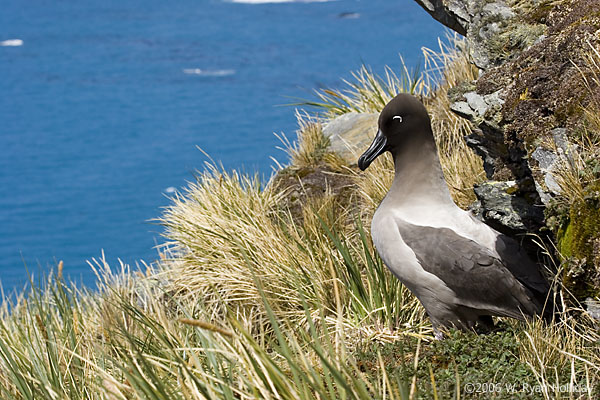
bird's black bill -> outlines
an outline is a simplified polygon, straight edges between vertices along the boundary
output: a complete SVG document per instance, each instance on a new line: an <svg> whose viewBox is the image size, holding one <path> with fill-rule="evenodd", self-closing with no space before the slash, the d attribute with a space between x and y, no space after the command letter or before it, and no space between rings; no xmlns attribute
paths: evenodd
<svg viewBox="0 0 600 400"><path fill-rule="evenodd" d="M387 140L383 133L379 130L372 143L368 149L361 155L358 161L358 167L363 171L381 154L388 150Z"/></svg>

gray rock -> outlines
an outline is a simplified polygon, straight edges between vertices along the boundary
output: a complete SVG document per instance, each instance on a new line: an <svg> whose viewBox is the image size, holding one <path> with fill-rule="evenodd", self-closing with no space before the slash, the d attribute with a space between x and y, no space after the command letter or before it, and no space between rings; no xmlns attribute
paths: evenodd
<svg viewBox="0 0 600 400"><path fill-rule="evenodd" d="M497 91L492 93L484 96L484 100L488 106L488 108L492 108L498 110L502 107L505 102L504 98L502 97L506 94L504 90L499 90Z"/></svg>
<svg viewBox="0 0 600 400"><path fill-rule="evenodd" d="M483 70L487 70L491 67L490 62L490 58L487 49L479 42L473 42L471 45L471 49L470 54L472 61L477 67Z"/></svg>
<svg viewBox="0 0 600 400"><path fill-rule="evenodd" d="M479 30L479 36L482 40L486 41L490 40L499 33L501 32L501 28L499 24L495 22L492 23L484 26Z"/></svg>
<svg viewBox="0 0 600 400"><path fill-rule="evenodd" d="M474 150L477 155L481 157L483 161L483 165L487 178L491 179L497 167L497 158L492 155L488 142L485 137L477 133L473 133L473 134L466 136L465 139L467 146Z"/></svg>
<svg viewBox="0 0 600 400"><path fill-rule="evenodd" d="M570 143L567 137L567 128L554 128L551 132L555 146L558 152L559 156L564 157L571 162L574 162L574 157L579 150L578 146L572 143Z"/></svg>
<svg viewBox="0 0 600 400"><path fill-rule="evenodd" d="M378 113L347 113L336 118L323 127L323 134L330 139L330 149L338 154L350 164L356 163L358 158L363 151L367 149L374 137L377 131Z"/></svg>
<svg viewBox="0 0 600 400"><path fill-rule="evenodd" d="M541 147L537 147L531 155L533 159L537 161L542 173L544 177L544 182L549 191L554 194L559 194L562 190L553 175L558 160L558 156L555 152ZM540 193L543 201L545 196Z"/></svg>
<svg viewBox="0 0 600 400"><path fill-rule="evenodd" d="M552 135L555 144L557 148L558 149L562 149L562 150L566 155L569 151L569 143L567 137L567 129L565 128L555 128L550 132Z"/></svg>
<svg viewBox="0 0 600 400"><path fill-rule="evenodd" d="M463 94L470 108L474 110L478 117L482 117L488 109L488 105L485 100L483 96L480 95L475 92L471 92Z"/></svg>
<svg viewBox="0 0 600 400"><path fill-rule="evenodd" d="M450 106L451 111L455 112L458 115L469 120L474 120L475 116L474 110L470 107L468 103L464 101L456 101L458 102L451 103Z"/></svg>
<svg viewBox="0 0 600 400"><path fill-rule="evenodd" d="M588 297L585 301L586 306L586 310L590 316L591 317L596 320L600 321L600 302Z"/></svg>
<svg viewBox="0 0 600 400"><path fill-rule="evenodd" d="M468 206L467 209L475 218L482 222L484 222L483 214L483 210L481 202L477 200Z"/></svg>
<svg viewBox="0 0 600 400"><path fill-rule="evenodd" d="M545 206L547 206L553 198L550 194L543 189L540 184L536 181L535 184L535 188L540 198L540 199Z"/></svg>
<svg viewBox="0 0 600 400"><path fill-rule="evenodd" d="M502 3L496 2L490 3L485 5L482 10L481 15L484 16L493 16L498 17L503 19L507 19L514 18L515 14L510 7Z"/></svg>
<svg viewBox="0 0 600 400"><path fill-rule="evenodd" d="M539 162L538 163L541 169L546 170L550 170L555 163L558 157L554 152L538 146L532 154L532 158Z"/></svg>
<svg viewBox="0 0 600 400"><path fill-rule="evenodd" d="M537 161L544 178L545 189L536 183L538 191L542 200L547 199L553 195L561 194L561 188L555 177L561 159L572 160L573 155L577 150L576 146L571 145L567 138L567 130L564 128L555 128L551 132L557 152L541 147L537 147L531 155L532 158ZM543 202L547 205L547 200Z"/></svg>
<svg viewBox="0 0 600 400"><path fill-rule="evenodd" d="M414 0L422 7L434 18L446 26L462 35L466 35L470 17L467 11L467 7L464 1L454 0Z"/></svg>
<svg viewBox="0 0 600 400"><path fill-rule="evenodd" d="M491 123L496 118L492 115L488 114L488 111L499 112L504 103L502 90L483 96L473 91L462 94L466 101L458 101L451 104L450 109L459 115L473 122L480 122L484 119L489 119Z"/></svg>
<svg viewBox="0 0 600 400"><path fill-rule="evenodd" d="M475 186L474 190L477 197L481 204L482 214L484 221L503 233L514 234L528 231L530 225L532 221L536 222L543 219L543 213L542 209L530 204L523 198L517 196L518 189L516 181L508 181L504 182L496 181L489 181Z"/></svg>
<svg viewBox="0 0 600 400"><path fill-rule="evenodd" d="M484 70L494 66L490 60L494 58L490 54L489 44L493 42L491 38L505 30L508 24L506 22L516 17L516 12L503 1L495 1L490 3L480 0L414 0L419 4L437 20L451 29L467 37L470 47L471 56L475 65Z"/></svg>

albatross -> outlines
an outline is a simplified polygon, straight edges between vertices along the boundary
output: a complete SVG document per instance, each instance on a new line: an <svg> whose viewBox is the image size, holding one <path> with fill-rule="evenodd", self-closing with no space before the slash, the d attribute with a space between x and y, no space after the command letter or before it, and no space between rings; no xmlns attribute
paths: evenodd
<svg viewBox="0 0 600 400"><path fill-rule="evenodd" d="M549 285L536 264L531 261L517 242L476 219L470 213L459 208L453 201L444 178L427 110L417 98L408 94L399 94L386 105L379 116L377 133L372 144L359 158L358 166L363 171L380 155L388 151L392 154L395 167L395 177L387 194L378 207L372 219L371 232L374 245L387 267L420 301L429 316L437 339L443 338L442 329L452 327L463 330L472 330L477 322L489 327L493 316L511 317L521 320L542 314L549 290Z"/></svg>

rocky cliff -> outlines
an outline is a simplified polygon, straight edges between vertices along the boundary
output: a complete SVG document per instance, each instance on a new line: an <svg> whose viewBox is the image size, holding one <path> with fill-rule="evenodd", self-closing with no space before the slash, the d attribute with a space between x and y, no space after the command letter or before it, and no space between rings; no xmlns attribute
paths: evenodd
<svg viewBox="0 0 600 400"><path fill-rule="evenodd" d="M482 203L482 214L493 226L505 231L539 233L548 228L554 236L556 246L564 267L563 282L580 297L598 295L600 286L600 214L598 210L600 199L600 170L597 157L600 153L598 114L600 110L600 0L509 0L505 2L478 0L415 0L437 20L466 37L471 51L472 62L481 70L477 80L460 84L450 93L451 109L474 124L473 132L467 139L468 143L483 159L488 181L474 189ZM499 204L512 205L508 211Z"/></svg>

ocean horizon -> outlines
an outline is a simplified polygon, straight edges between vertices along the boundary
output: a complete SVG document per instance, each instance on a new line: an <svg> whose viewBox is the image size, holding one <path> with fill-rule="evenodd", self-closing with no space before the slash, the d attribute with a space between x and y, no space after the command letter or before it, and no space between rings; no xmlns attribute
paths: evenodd
<svg viewBox="0 0 600 400"><path fill-rule="evenodd" d="M0 18L0 89L3 94L0 104L0 182L4 194L0 199L0 279L6 293L25 286L30 272L37 278L64 260L64 273L68 278L93 287L94 275L86 261L104 254L111 267L118 267L117 259L134 266L140 259L150 263L158 256L155 246L163 242L161 227L154 222L175 192L185 187L208 160L203 151L229 171L233 169L269 178L275 167L272 157L284 165L288 160L275 133L296 139L295 102L316 99L314 91L323 88L344 88L343 79L352 80L351 74L364 64L380 75L387 64L398 73L402 66L401 55L409 68L423 65L421 47L438 48L438 40L447 31L412 0L337 1L215 0L170 2L150 1L24 2L6 0Z"/></svg>

